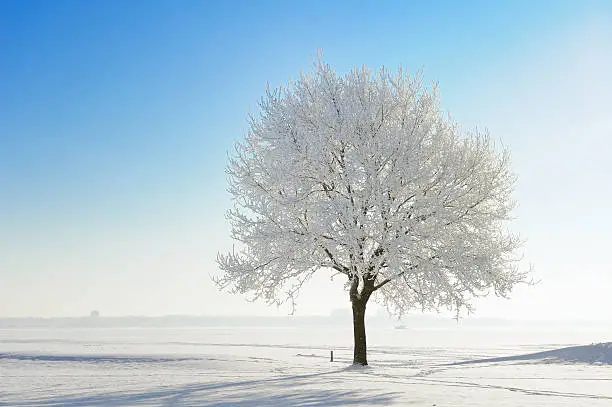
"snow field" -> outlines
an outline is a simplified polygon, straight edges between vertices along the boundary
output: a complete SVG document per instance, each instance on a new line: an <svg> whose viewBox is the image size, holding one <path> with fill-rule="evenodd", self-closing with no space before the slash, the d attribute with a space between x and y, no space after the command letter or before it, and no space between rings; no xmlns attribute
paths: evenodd
<svg viewBox="0 0 612 407"><path fill-rule="evenodd" d="M374 405L425 406L612 406L612 365L605 356L612 356L612 347L590 346L560 350L571 346L610 341L612 332L604 330L588 332L444 329L440 330L422 330L368 329L370 368L352 368L351 328L254 328L136 329L7 329L0 331L0 406L368 406ZM335 363L329 363L329 352L333 348Z"/></svg>

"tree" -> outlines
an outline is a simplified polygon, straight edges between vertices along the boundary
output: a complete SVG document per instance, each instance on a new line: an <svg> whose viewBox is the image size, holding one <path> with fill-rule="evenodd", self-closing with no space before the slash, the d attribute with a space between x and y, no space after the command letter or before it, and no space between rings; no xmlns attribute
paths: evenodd
<svg viewBox="0 0 612 407"><path fill-rule="evenodd" d="M371 296L393 314L400 315L415 307L425 310L471 310L470 299L493 293L506 297L514 285L525 280L527 273L519 271L515 252L522 242L505 228L514 204L511 198L515 177L511 171L508 150L497 148L487 133L463 130L440 110L437 86L424 86L421 77L381 69L377 75L364 66L341 77L319 59L311 73L305 74L285 88L267 90L257 117L251 115L248 134L236 146L227 168L234 208L228 211L232 238L241 243L239 249L216 257L222 274L215 279L218 286L266 300L270 304L294 303L295 297L307 281L319 270L345 275L353 313L355 364L367 365L364 311Z"/></svg>

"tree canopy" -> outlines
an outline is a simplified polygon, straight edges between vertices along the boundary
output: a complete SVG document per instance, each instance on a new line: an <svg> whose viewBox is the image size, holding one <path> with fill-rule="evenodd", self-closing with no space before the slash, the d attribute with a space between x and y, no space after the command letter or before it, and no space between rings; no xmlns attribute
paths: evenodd
<svg viewBox="0 0 612 407"><path fill-rule="evenodd" d="M392 313L400 315L412 309L470 309L472 298L492 293L505 297L516 283L524 281L528 273L519 270L516 250L522 241L506 228L514 205L511 196L515 182L508 151L495 144L487 132L464 130L442 111L437 87L424 85L421 75L411 76L400 69L394 73L383 68L376 74L364 66L341 76L319 59L312 72L304 74L284 88L267 90L256 115L250 117L248 134L235 145L227 170L234 207L228 213L233 238L239 243L232 252L219 254L217 260L222 273L216 280L219 286L260 298L271 304L293 303L299 291L315 273L325 269L346 276L352 300L371 295Z"/></svg>

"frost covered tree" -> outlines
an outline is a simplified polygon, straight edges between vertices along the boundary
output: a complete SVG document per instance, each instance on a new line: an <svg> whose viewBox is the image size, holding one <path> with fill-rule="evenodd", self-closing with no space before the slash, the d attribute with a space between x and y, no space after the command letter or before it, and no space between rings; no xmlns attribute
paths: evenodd
<svg viewBox="0 0 612 407"><path fill-rule="evenodd" d="M353 313L355 364L367 365L364 312L371 297L396 316L414 308L425 310L471 310L470 299L492 293L505 297L516 283L524 281L527 273L518 270L515 252L521 241L505 228L513 205L511 195L515 178L511 170L508 152L497 147L486 133L464 131L440 110L437 87L424 85L420 77L382 69L376 74L364 66L341 77L319 59L312 70L284 88L268 90L260 103L260 115L250 117L248 134L235 147L227 168L234 208L228 211L232 238L239 242L232 252L218 255L217 261L222 273L216 280L218 286L275 304L291 303L313 274L321 271L344 275Z"/></svg>

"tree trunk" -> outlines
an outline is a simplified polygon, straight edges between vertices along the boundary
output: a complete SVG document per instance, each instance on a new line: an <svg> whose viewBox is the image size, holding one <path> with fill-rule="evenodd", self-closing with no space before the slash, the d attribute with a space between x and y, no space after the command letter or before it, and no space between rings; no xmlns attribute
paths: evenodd
<svg viewBox="0 0 612 407"><path fill-rule="evenodd" d="M367 299L354 299L352 302L354 337L354 355L353 364L368 365L367 360L367 352L365 326L365 315Z"/></svg>
<svg viewBox="0 0 612 407"><path fill-rule="evenodd" d="M367 360L367 352L365 326L365 314L367 302L374 290L374 277L367 275L361 279L362 284L361 291L359 290L360 280L356 274L352 278L349 294L352 305L353 315L354 339L354 355L353 364L368 365Z"/></svg>

